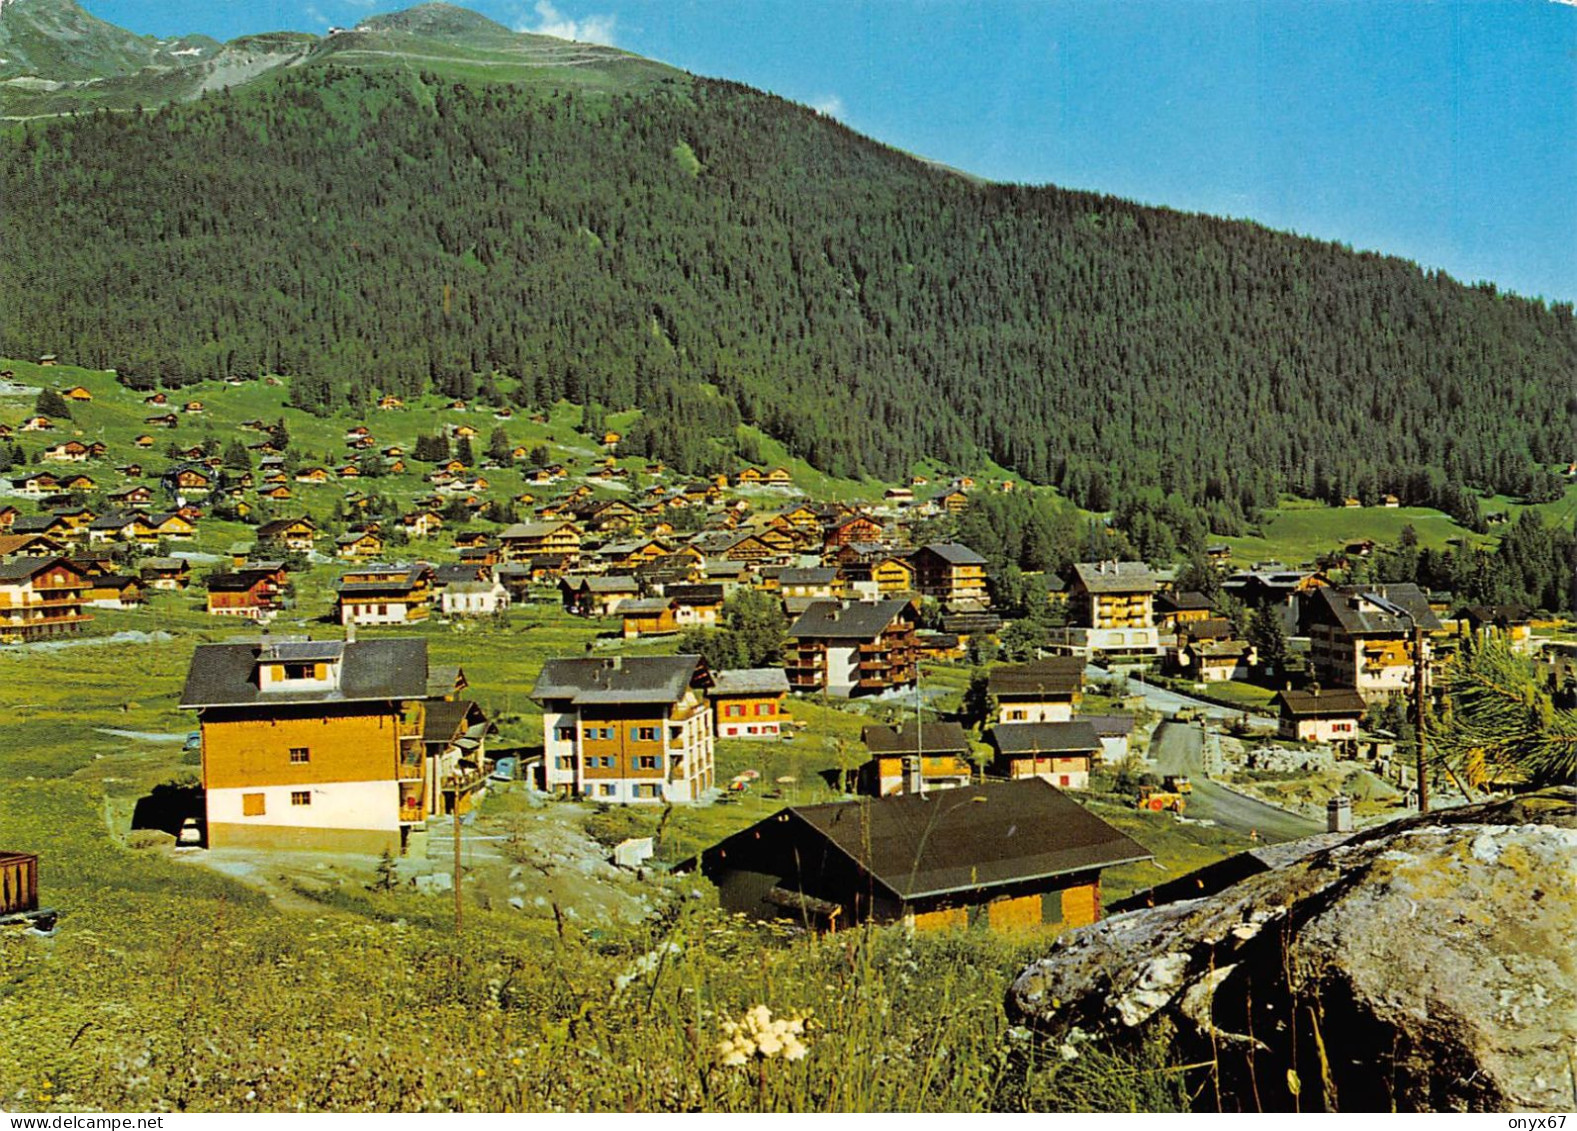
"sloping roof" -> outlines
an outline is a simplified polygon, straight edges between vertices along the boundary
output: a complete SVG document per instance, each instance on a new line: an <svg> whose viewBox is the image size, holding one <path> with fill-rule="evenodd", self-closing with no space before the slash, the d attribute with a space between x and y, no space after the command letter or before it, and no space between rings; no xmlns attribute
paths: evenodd
<svg viewBox="0 0 1577 1131"><path fill-rule="evenodd" d="M909 605L909 601L899 598L873 602L817 601L808 606L788 630L789 637L865 640L875 638Z"/></svg>
<svg viewBox="0 0 1577 1131"><path fill-rule="evenodd" d="M1158 587L1156 580L1146 563L1131 561L1082 563L1074 565L1076 576L1089 593L1102 593L1153 592Z"/></svg>
<svg viewBox="0 0 1577 1131"><path fill-rule="evenodd" d="M738 695L770 695L789 692L789 686L786 674L782 668L724 669L715 673L715 684L710 693L714 697Z"/></svg>
<svg viewBox="0 0 1577 1131"><path fill-rule="evenodd" d="M836 580L839 572L834 568L807 568L784 567L777 574L781 585L832 585Z"/></svg>
<svg viewBox="0 0 1577 1131"><path fill-rule="evenodd" d="M1134 716L1122 715L1080 715L1078 719L1089 724L1100 738L1126 736L1132 732L1135 721Z"/></svg>
<svg viewBox="0 0 1577 1131"><path fill-rule="evenodd" d="M970 744L961 725L956 722L927 722L922 725L917 741L916 725L912 720L901 724L896 730L890 725L874 725L863 727L862 740L871 754L920 754L969 753Z"/></svg>
<svg viewBox="0 0 1577 1131"><path fill-rule="evenodd" d="M913 557L928 553L937 557L951 565L986 565L988 560L968 546L956 543L931 543L916 551Z"/></svg>
<svg viewBox="0 0 1577 1131"><path fill-rule="evenodd" d="M1334 624L1351 635L1411 635L1414 619L1418 628L1428 632L1441 630L1441 624L1429 607L1427 595L1414 583L1335 588L1324 588L1314 591L1310 623ZM1411 616L1401 615L1397 609Z"/></svg>
<svg viewBox="0 0 1577 1131"><path fill-rule="evenodd" d="M1158 594L1155 603L1157 612L1178 611L1208 611L1214 608L1209 598L1196 590Z"/></svg>
<svg viewBox="0 0 1577 1131"><path fill-rule="evenodd" d="M715 583L699 583L697 584L667 584L664 589L665 594L682 605L693 606L702 606L722 603L725 597L723 585Z"/></svg>
<svg viewBox="0 0 1577 1131"><path fill-rule="evenodd" d="M1024 664L998 667L989 671L988 690L991 695L1001 696L1044 695L1070 696L1080 691L1083 685L1085 661L1075 657L1051 657Z"/></svg>
<svg viewBox="0 0 1577 1131"><path fill-rule="evenodd" d="M531 693L533 700L568 700L577 705L604 703L676 703L698 677L709 683L710 676L698 655L680 655L669 657L633 657L553 659L546 662Z"/></svg>
<svg viewBox="0 0 1577 1131"><path fill-rule="evenodd" d="M1303 691L1285 690L1278 693L1277 699L1283 711L1291 716L1312 718L1336 716L1350 716L1363 717L1367 710L1367 703L1356 690L1344 688L1327 688Z"/></svg>
<svg viewBox="0 0 1577 1131"><path fill-rule="evenodd" d="M0 582L13 582L24 581L57 566L65 568L82 577L83 569L65 558L38 558L23 558L5 563L0 563Z"/></svg>
<svg viewBox="0 0 1577 1131"><path fill-rule="evenodd" d="M989 783L934 792L795 808L789 811L831 841L898 898L911 899L979 889L1149 859L1153 854L1039 778L1011 782Z"/></svg>
<svg viewBox="0 0 1577 1131"><path fill-rule="evenodd" d="M385 638L343 643L339 687L260 691L254 674L262 644L252 642L199 645L195 650L179 705L184 709L213 707L372 701L427 698L427 641L413 638Z"/></svg>
<svg viewBox="0 0 1577 1131"><path fill-rule="evenodd" d="M671 598L657 598L627 599L619 603L613 611L617 614L623 616L633 616L657 614L667 611L671 608Z"/></svg>
<svg viewBox="0 0 1577 1131"><path fill-rule="evenodd" d="M1077 753L1097 751L1101 745L1096 729L1086 720L1078 719L1066 722L1018 722L997 724L990 733L989 738L994 747L1004 755Z"/></svg>

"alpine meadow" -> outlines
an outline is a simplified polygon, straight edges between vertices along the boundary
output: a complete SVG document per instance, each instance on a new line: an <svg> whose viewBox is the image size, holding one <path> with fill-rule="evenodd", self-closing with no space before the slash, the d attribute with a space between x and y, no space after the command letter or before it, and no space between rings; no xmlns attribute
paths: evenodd
<svg viewBox="0 0 1577 1131"><path fill-rule="evenodd" d="M913 155L804 104L588 39L694 33L698 7L739 50L803 65L806 10L871 64L839 94L903 97L877 36L905 26L1006 106L1045 129L1002 144L1073 146L1103 50L1141 117L1149 66L1211 46L1196 33L1251 7L1254 118L1331 46L1300 31L1391 9L1229 0L1167 9L1167 41L1130 52L1156 11L1083 4L681 5L476 2L524 31L448 3L376 15L370 0L179 7L163 0L0 0L0 909L0 1108L57 1120L85 1113L1530 1112L1571 1109L1577 994L1577 331L1572 304L1259 224L1046 184L1001 183ZM1430 84L1384 68L1430 55L1359 38L1340 47L1431 115ZM1364 83L1330 72L1354 144L1386 156ZM1006 41L1014 21L1055 42L1055 98L1010 63L1053 59ZM1495 16L1530 34L1565 16L1505 5ZM1116 141L1160 165L1162 122ZM1362 232L1358 192L1329 198L1343 231ZM1415 204L1476 221L1469 194ZM1453 67L1476 13L1452 7ZM1350 167L1321 151L1293 174ZM1404 5L1421 38L1440 13Z"/></svg>

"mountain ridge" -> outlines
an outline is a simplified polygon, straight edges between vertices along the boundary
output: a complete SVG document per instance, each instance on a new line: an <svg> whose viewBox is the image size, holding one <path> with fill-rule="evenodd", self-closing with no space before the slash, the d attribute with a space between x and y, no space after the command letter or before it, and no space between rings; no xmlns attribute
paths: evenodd
<svg viewBox="0 0 1577 1131"><path fill-rule="evenodd" d="M989 459L1101 513L1138 505L1180 527L1206 514L1210 531L1229 535L1283 491L1319 499L1391 494L1474 521L1476 489L1545 494L1577 428L1577 339L1569 303L1550 306L1459 284L1407 262L1229 221L1064 190L974 183L940 171L822 116L736 83L699 79L609 50L495 31L471 21L482 39L507 34L523 58L591 60L536 67L418 37L428 59L379 64L381 43L407 33L373 30L274 44L320 66L273 66L240 97L215 97L143 116L35 123L0 160L19 204L0 219L7 246L57 249L0 263L0 283L29 306L0 330L5 353L63 352L139 381L179 382L263 371L290 375L301 406L506 379L520 405L565 399L645 412L630 443L681 468L729 463L740 426L758 427L828 473L899 480L930 456L957 467ZM70 206L78 182L117 187L88 213ZM136 177L155 163L178 177ZM415 20L457 19L441 8Z"/></svg>

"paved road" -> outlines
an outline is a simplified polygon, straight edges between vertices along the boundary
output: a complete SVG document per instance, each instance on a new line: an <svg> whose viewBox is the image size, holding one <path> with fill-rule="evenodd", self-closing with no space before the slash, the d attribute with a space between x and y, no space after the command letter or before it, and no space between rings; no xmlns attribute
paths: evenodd
<svg viewBox="0 0 1577 1131"><path fill-rule="evenodd" d="M1233 792L1203 776L1203 730L1197 725L1162 721L1151 739L1150 757L1157 762L1156 772L1163 774L1187 774L1194 786L1185 811L1188 817L1211 819L1224 826L1243 832L1255 831L1263 841L1280 841L1296 839L1326 831L1323 824Z"/></svg>
<svg viewBox="0 0 1577 1131"><path fill-rule="evenodd" d="M1159 687L1129 676L1127 683L1129 694L1140 696L1150 708L1169 715L1183 708L1193 709L1212 719L1224 722L1242 719L1244 713L1242 709L1224 707ZM1276 720L1271 716L1250 714L1250 723L1257 729L1275 730ZM1086 669L1086 679L1110 678L1111 673L1093 665Z"/></svg>

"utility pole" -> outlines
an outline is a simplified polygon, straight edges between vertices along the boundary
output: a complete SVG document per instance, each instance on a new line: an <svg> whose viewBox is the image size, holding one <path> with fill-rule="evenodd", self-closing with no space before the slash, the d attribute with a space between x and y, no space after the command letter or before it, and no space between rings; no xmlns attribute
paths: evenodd
<svg viewBox="0 0 1577 1131"><path fill-rule="evenodd" d="M1428 813L1429 807L1426 762L1426 723L1425 719L1427 666L1424 651L1424 635L1422 629L1414 616L1413 622L1414 674L1414 694L1417 786L1420 813Z"/></svg>
<svg viewBox="0 0 1577 1131"><path fill-rule="evenodd" d="M454 801L451 814L453 826L453 878L455 934L460 937L463 927L462 862L462 840L459 807L461 791L457 780L454 796Z"/></svg>

